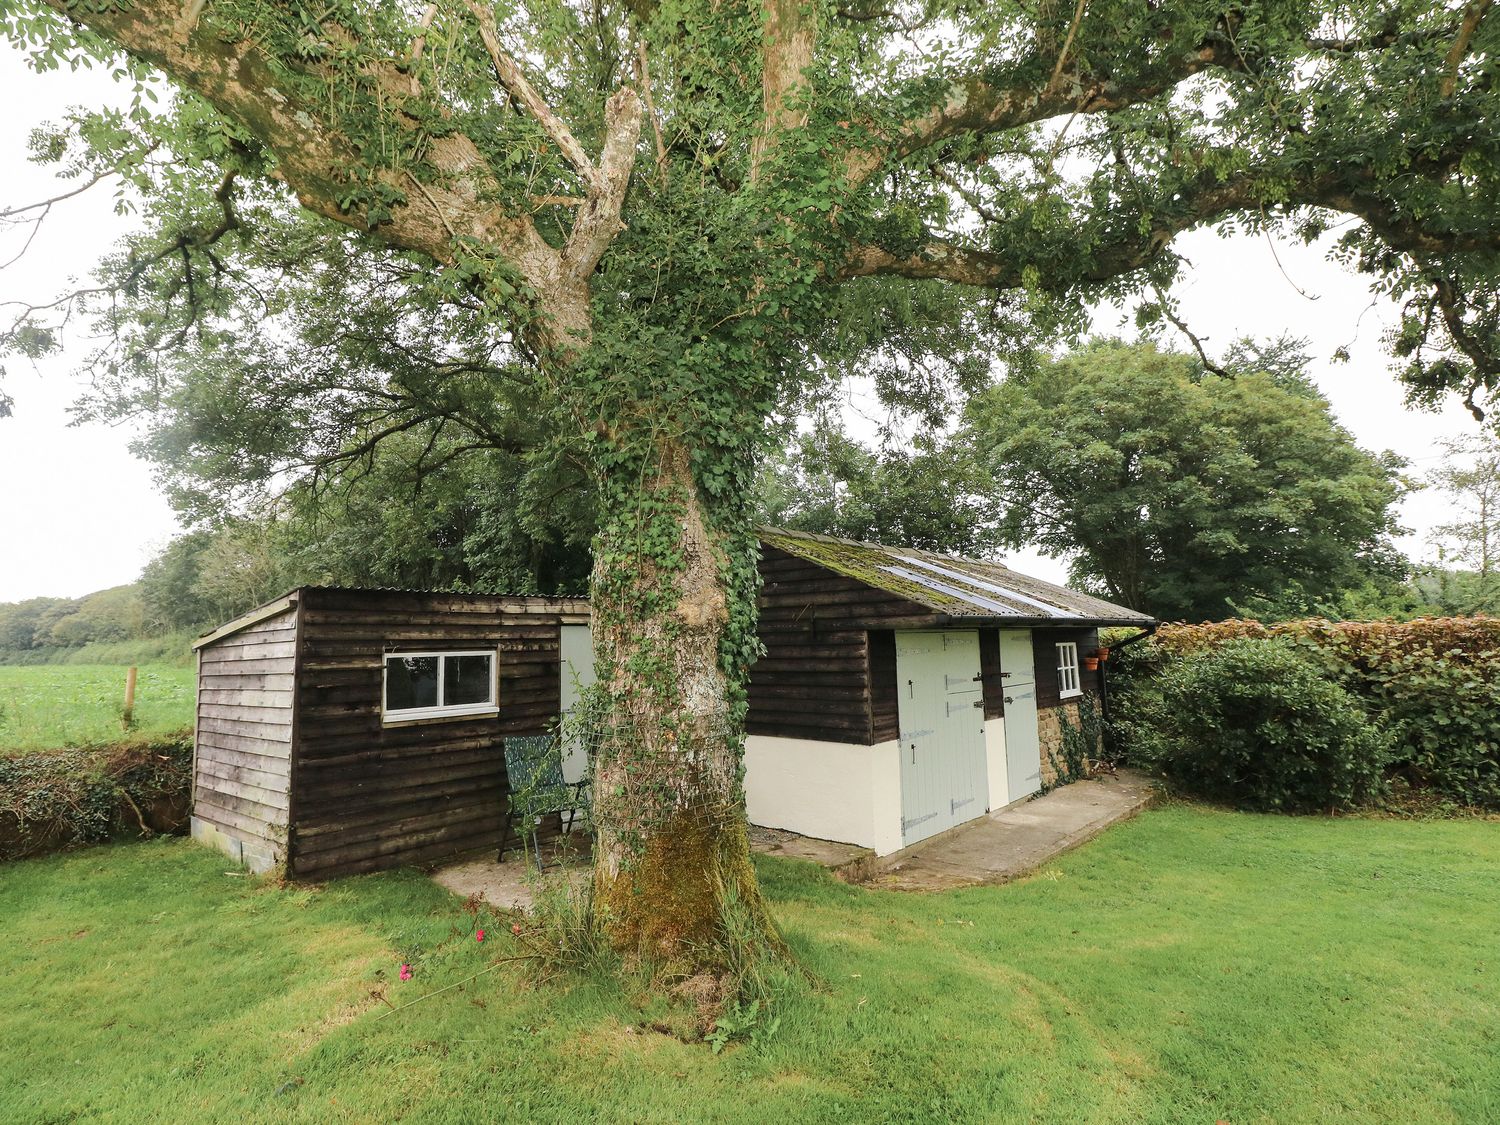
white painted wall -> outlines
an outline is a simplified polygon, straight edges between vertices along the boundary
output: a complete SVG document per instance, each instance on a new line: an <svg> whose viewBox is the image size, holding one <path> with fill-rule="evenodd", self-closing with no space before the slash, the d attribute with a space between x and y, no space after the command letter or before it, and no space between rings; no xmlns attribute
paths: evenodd
<svg viewBox="0 0 1500 1125"><path fill-rule="evenodd" d="M990 810L1000 809L1009 803L1005 735L1003 718L985 719L984 730L988 783L988 806Z"/></svg>
<svg viewBox="0 0 1500 1125"><path fill-rule="evenodd" d="M872 747L823 741L753 735L746 738L746 792L748 816L753 824L794 831L811 837L861 845L883 856L901 848L901 791L899 745L893 740Z"/></svg>

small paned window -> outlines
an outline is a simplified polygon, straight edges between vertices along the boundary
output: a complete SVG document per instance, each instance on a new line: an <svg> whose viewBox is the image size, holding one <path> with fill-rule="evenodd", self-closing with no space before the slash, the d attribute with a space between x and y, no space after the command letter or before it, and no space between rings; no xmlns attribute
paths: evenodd
<svg viewBox="0 0 1500 1125"><path fill-rule="evenodd" d="M494 652L448 652L444 653L389 653L385 655L383 715L386 722L497 713L496 661Z"/></svg>
<svg viewBox="0 0 1500 1125"><path fill-rule="evenodd" d="M1059 697L1066 698L1082 694L1079 672L1078 644L1070 642L1056 644L1059 688Z"/></svg>

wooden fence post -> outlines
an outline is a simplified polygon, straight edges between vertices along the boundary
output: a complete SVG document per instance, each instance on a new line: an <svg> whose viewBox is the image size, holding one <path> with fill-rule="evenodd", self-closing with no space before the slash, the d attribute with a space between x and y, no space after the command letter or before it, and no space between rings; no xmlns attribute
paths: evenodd
<svg viewBox="0 0 1500 1125"><path fill-rule="evenodd" d="M124 702L122 719L124 728L128 731L133 724L133 713L134 709L137 678L137 666L130 666L127 670Z"/></svg>

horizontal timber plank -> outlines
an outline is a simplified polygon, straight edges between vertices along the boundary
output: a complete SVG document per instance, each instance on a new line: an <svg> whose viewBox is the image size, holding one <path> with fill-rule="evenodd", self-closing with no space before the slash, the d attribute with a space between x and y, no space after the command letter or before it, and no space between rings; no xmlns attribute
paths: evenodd
<svg viewBox="0 0 1500 1125"><path fill-rule="evenodd" d="M269 818L265 815L246 811L240 799L206 790L195 790L194 803L194 813L240 831L254 834L259 839L273 843L285 827L285 822L278 816ZM274 813L278 811L269 809L265 812Z"/></svg>
<svg viewBox="0 0 1500 1125"><path fill-rule="evenodd" d="M201 689L220 690L292 691L295 680L291 662L287 661L282 669L271 672L258 672L246 671L235 665L217 665L203 670L199 681Z"/></svg>
<svg viewBox="0 0 1500 1125"><path fill-rule="evenodd" d="M238 688L224 689L214 686L203 685L198 691L200 705L212 705L219 704L263 708L276 708L290 710L294 694L289 686L286 690L264 690L252 688Z"/></svg>
<svg viewBox="0 0 1500 1125"><path fill-rule="evenodd" d="M297 858L320 864L354 856L390 855L437 840L487 831L495 832L496 843L505 820L500 807L489 810L466 810L461 814L444 811L416 814L410 826L403 818L371 829L368 825L348 826L346 838L337 832L316 836L296 831Z"/></svg>
<svg viewBox="0 0 1500 1125"><path fill-rule="evenodd" d="M313 777L298 775L299 824L313 824L332 816L341 816L356 807L380 807L425 797L458 795L504 786L504 763L497 761L475 761L417 773L396 771L383 775L372 772L335 775L326 773Z"/></svg>
<svg viewBox="0 0 1500 1125"><path fill-rule="evenodd" d="M558 613L507 611L472 607L445 609L428 608L371 607L355 609L308 609L303 616L304 628L314 629L329 625L368 626L373 632L414 625L421 627L444 627L451 624L480 626L496 632L516 628L556 630L560 624Z"/></svg>
<svg viewBox="0 0 1500 1125"><path fill-rule="evenodd" d="M300 853L339 849L365 840L394 838L408 831L474 820L492 820L498 825L504 819L504 801L499 789L487 794L487 800L462 801L440 795L424 800L412 800L400 805L379 806L351 812L336 820L300 823L295 827Z"/></svg>
<svg viewBox="0 0 1500 1125"><path fill-rule="evenodd" d="M340 749L334 746L321 747L319 754L310 754L305 747L298 754L298 768L310 771L333 771L346 768L361 768L374 761L397 763L421 762L440 754L444 760L462 761L467 756L503 756L499 740L490 735L481 737L454 740L436 748L425 745L400 745L362 746Z"/></svg>
<svg viewBox="0 0 1500 1125"><path fill-rule="evenodd" d="M871 745L869 729L848 729L795 723L782 720L771 722L757 722L753 717L747 720L747 733L751 735L831 742L852 745Z"/></svg>
<svg viewBox="0 0 1500 1125"><path fill-rule="evenodd" d="M288 725L290 721L290 707L268 707L232 704L205 700L199 702L198 713L201 719L219 719L240 722L252 722L278 726Z"/></svg>
<svg viewBox="0 0 1500 1125"><path fill-rule="evenodd" d="M260 768L277 769L287 773L287 761L291 756L291 742L262 742L257 739L209 732L198 732L198 756L223 762L239 757L253 758L267 763Z"/></svg>
<svg viewBox="0 0 1500 1125"><path fill-rule="evenodd" d="M284 783L290 776L290 762L288 757L262 754L257 752L231 749L215 745L206 745L200 742L197 752L197 759L201 765L206 762L225 767L242 767L256 770L271 776L280 777Z"/></svg>
<svg viewBox="0 0 1500 1125"><path fill-rule="evenodd" d="M198 782L209 787L217 787L218 781L232 781L255 786L268 791L288 793L290 778L288 773L261 769L249 764L210 759L199 755L196 769Z"/></svg>
<svg viewBox="0 0 1500 1125"><path fill-rule="evenodd" d="M255 656L224 658L211 650L204 650L201 672L203 676L272 674L293 672L295 659L294 654L278 657L267 657Z"/></svg>
<svg viewBox="0 0 1500 1125"><path fill-rule="evenodd" d="M213 715L200 714L198 727L200 734L207 733L246 737L272 745L290 745L290 717L282 714L280 722L267 722L234 718L224 718Z"/></svg>
<svg viewBox="0 0 1500 1125"><path fill-rule="evenodd" d="M283 821L289 806L289 795L286 786L266 787L248 781L222 777L200 768L196 781L199 788L226 797L249 801L269 809L281 810Z"/></svg>
<svg viewBox="0 0 1500 1125"><path fill-rule="evenodd" d="M234 838L268 847L280 852L283 846L272 837L264 823L226 810L219 809L201 800L193 809L194 816L211 824L220 831Z"/></svg>
<svg viewBox="0 0 1500 1125"><path fill-rule="evenodd" d="M453 836L425 846L413 848L397 855L379 854L318 865L315 869L307 870L295 866L292 870L294 879L310 881L319 881L377 872L403 866L427 868L459 857L494 852L498 845L499 829L487 831L480 825L467 837Z"/></svg>

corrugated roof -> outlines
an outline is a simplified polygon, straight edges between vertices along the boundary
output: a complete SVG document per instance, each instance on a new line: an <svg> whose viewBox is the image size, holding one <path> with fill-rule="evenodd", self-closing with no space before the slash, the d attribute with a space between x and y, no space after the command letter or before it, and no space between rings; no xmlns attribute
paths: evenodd
<svg viewBox="0 0 1500 1125"><path fill-rule="evenodd" d="M901 548L779 528L760 528L762 542L950 617L984 618L1017 624L1098 625L1149 625L1155 621L1151 616L1075 590L1022 574L1000 563L909 548Z"/></svg>

